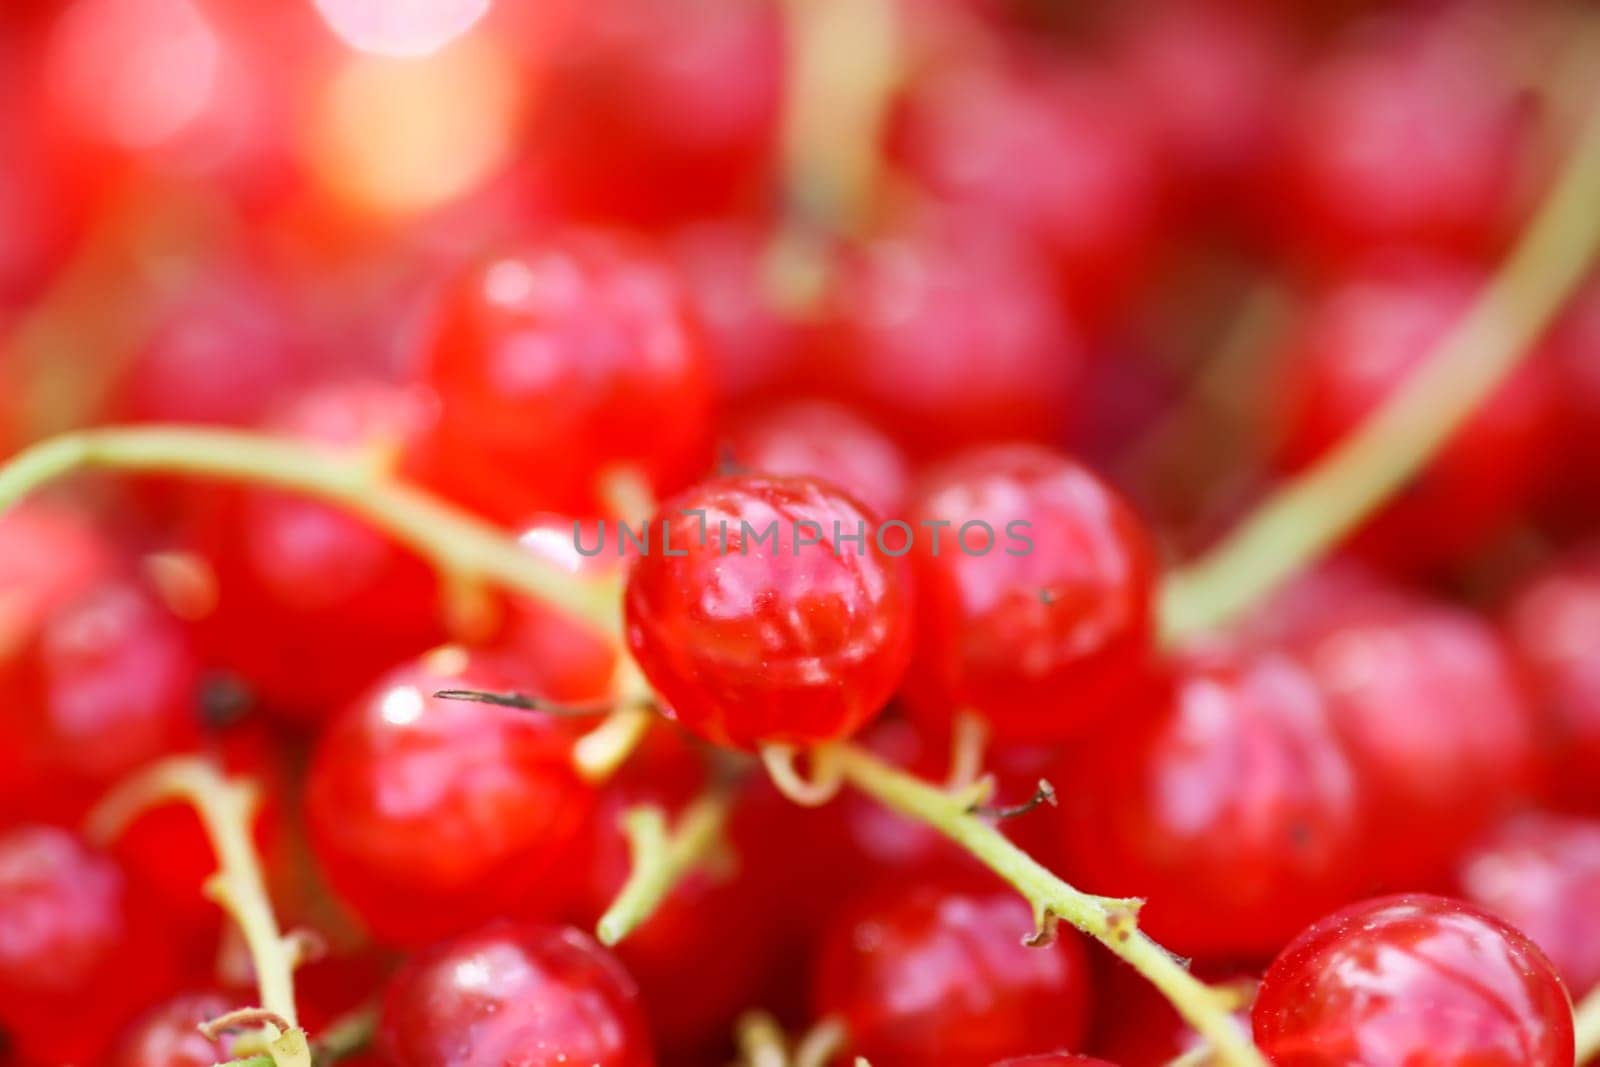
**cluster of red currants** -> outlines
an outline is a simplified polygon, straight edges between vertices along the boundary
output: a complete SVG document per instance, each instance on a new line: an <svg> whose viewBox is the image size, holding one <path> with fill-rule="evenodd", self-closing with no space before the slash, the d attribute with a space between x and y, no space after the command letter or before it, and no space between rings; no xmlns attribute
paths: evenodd
<svg viewBox="0 0 1600 1067"><path fill-rule="evenodd" d="M434 0L385 22L350 1L78 0L1 9L0 135L0 458L0 618L0 1066L286 1064L208 1023L254 1005L270 965L215 906L216 827L179 802L148 807L109 833L97 808L121 780L168 757L202 757L257 786L252 835L278 919L319 936L296 943L295 1003L318 1060L424 1067L699 1064L907 1067L1126 1067L1239 1062L1199 1022L1218 1015L1281 1067L1567 1067L1600 1049L1600 1001L1573 1015L1600 976L1600 278L1582 282L1524 359L1331 555L1205 633L1173 624L1162 571L1213 545L1259 501L1338 451L1466 321L1553 186L1594 89L1593 12L1579 3L1170 0L1095 6L1004 0ZM1068 929L1026 887L1053 871L1215 982L1186 997L1123 951L1130 927ZM56 431L86 431L78 462L131 469L10 506ZM818 98L878 116L837 161L795 131ZM893 26L881 79L829 71L880 16ZM602 624L503 579L507 558L602 605ZM947 818L891 795L904 774L940 784ZM640 812L703 828L641 848ZM654 896L619 934L602 922L653 877ZM762 1044L754 1010L811 1039Z"/></svg>

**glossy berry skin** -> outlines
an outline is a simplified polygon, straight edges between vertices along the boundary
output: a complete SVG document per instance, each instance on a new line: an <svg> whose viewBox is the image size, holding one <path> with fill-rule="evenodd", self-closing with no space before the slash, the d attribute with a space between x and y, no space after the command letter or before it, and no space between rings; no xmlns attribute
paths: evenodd
<svg viewBox="0 0 1600 1067"><path fill-rule="evenodd" d="M1113 79L1091 69L1009 55L1005 62L975 62L971 57L922 73L892 119L889 154L917 181L953 207L976 214L990 227L1005 226L1038 242L1048 256L1079 321L1099 322L1123 304L1152 251L1161 211L1161 188L1154 146L1140 114Z"/></svg>
<svg viewBox="0 0 1600 1067"><path fill-rule="evenodd" d="M1542 813L1527 813L1505 820L1460 858L1456 876L1463 898L1506 921L1534 941L1549 958L1575 999L1580 999L1600 983L1600 820Z"/></svg>
<svg viewBox="0 0 1600 1067"><path fill-rule="evenodd" d="M712 393L709 364L697 324L673 274L659 257L623 237L593 232L568 232L525 244L483 261L459 276L446 295L422 361L422 377L438 394L437 420L411 462L426 483L490 517L520 524L544 509L582 516L604 514L596 483L614 465L627 465L646 477L657 492L673 492L709 465L708 419Z"/></svg>
<svg viewBox="0 0 1600 1067"><path fill-rule="evenodd" d="M810 476L843 488L881 518L898 518L903 511L911 477L909 464L900 448L872 423L846 408L827 401L798 400L760 410L732 423L720 445L726 458L740 469L772 474Z"/></svg>
<svg viewBox="0 0 1600 1067"><path fill-rule="evenodd" d="M1574 1059L1571 1007L1564 987L1545 956L1520 932L1469 905L1436 896L1416 894L1375 899L1353 905L1310 926L1279 955L1265 975L1252 1012L1255 1041L1279 1067L1317 1067L1350 1064L1427 1064L1442 1067L1567 1067Z"/></svg>
<svg viewBox="0 0 1600 1067"><path fill-rule="evenodd" d="M1147 529L1115 492L1074 460L1038 445L997 445L971 450L927 471L914 488L910 509L919 600L916 658L907 678L906 697L915 714L942 723L964 708L976 711L1002 739L1038 742L1060 742L1112 710L1118 697L1145 675L1151 640L1151 602L1156 562ZM987 523L993 543L980 525L961 530L967 523Z"/></svg>
<svg viewBox="0 0 1600 1067"><path fill-rule="evenodd" d="M992 1067L1120 1067L1100 1058L1064 1053L1048 1053L1010 1058L996 1062Z"/></svg>
<svg viewBox="0 0 1600 1067"><path fill-rule="evenodd" d="M1280 352L1276 462L1287 474L1308 466L1350 433L1425 362L1431 351L1465 312L1485 280L1481 272L1438 260L1399 258L1373 262L1314 296ZM1505 527L1534 492L1545 451L1550 412L1548 382L1542 363L1532 360L1488 398L1412 480L1355 536L1354 546L1370 559L1401 571L1434 570L1464 558Z"/></svg>
<svg viewBox="0 0 1600 1067"><path fill-rule="evenodd" d="M1083 1038L1092 990L1087 957L1077 934L1063 930L1057 941L1046 948L1029 948L1022 941L1033 929L1029 906L1009 888L985 876L975 881L962 874L921 872L915 880L897 879L868 891L836 916L823 937L812 980L812 1004L816 1017L838 1017L850 1034L850 1052L883 1067L900 1067L936 1063L953 1067L984 1067L1007 1056L1074 1046Z"/></svg>
<svg viewBox="0 0 1600 1067"><path fill-rule="evenodd" d="M1305 669L1283 654L1218 647L1189 651L1175 665L1170 694L1145 708L1129 707L1117 729L1097 735L1072 754L1056 780L1075 783L1062 797L1066 877L1091 892L1147 896L1140 923L1154 938L1180 954L1221 958L1248 958L1274 952L1305 923L1352 898L1361 883L1365 807L1358 776L1337 740L1323 694Z"/></svg>
<svg viewBox="0 0 1600 1067"><path fill-rule="evenodd" d="M384 1061L398 1067L553 1067L577 1063L597 1067L651 1067L654 1061L635 985L619 964L588 936L572 928L502 921L438 944L413 956L390 983L380 1012L378 1042Z"/></svg>
<svg viewBox="0 0 1600 1067"><path fill-rule="evenodd" d="M107 1067L211 1067L230 1058L225 1044L205 1038L195 1029L201 1024L243 1006L237 997L218 992L181 993L146 1013L122 1034L110 1056Z"/></svg>
<svg viewBox="0 0 1600 1067"><path fill-rule="evenodd" d="M214 599L196 608L196 631L212 662L244 679L260 702L277 715L303 724L323 720L394 665L444 639L444 620L435 571L418 556L345 510L291 494L200 485L186 487L180 545L203 559L214 577ZM268 419L268 430L314 446L376 456L401 452L418 438L428 409L418 392L376 381L360 380L323 385L304 391Z"/></svg>
<svg viewBox="0 0 1600 1067"><path fill-rule="evenodd" d="M1600 661L1594 656L1594 632L1600 613L1600 550L1591 547L1561 558L1532 576L1512 597L1501 614L1505 634L1531 685L1536 703L1542 744L1541 758L1550 779L1555 801L1581 811L1600 810Z"/></svg>
<svg viewBox="0 0 1600 1067"><path fill-rule="evenodd" d="M0 834L0 1022L25 1062L93 1062L118 1028L168 990L176 976L174 959L158 920L137 897L117 865L64 830L28 825Z"/></svg>
<svg viewBox="0 0 1600 1067"><path fill-rule="evenodd" d="M685 7L670 0L593 0L547 6L558 13L551 37L535 61L541 68L529 144L534 147L537 175L564 213L651 225L723 213L751 193L776 143L785 63L783 32L779 11L770 5L714 0Z"/></svg>
<svg viewBox="0 0 1600 1067"><path fill-rule="evenodd" d="M901 566L878 542L879 524L866 508L833 486L808 478L738 475L708 481L664 503L651 525L652 546L633 567L625 594L627 641L642 671L666 703L666 713L694 734L718 744L747 749L771 743L804 746L846 738L875 716L891 698L910 657L912 598ZM863 544L842 540L865 530Z"/></svg>
<svg viewBox="0 0 1600 1067"><path fill-rule="evenodd" d="M524 689L527 679L469 659L451 648L396 669L329 723L316 744L306 788L307 825L315 855L335 891L375 937L392 944L417 945L467 929L495 915L544 916L562 907L576 873L567 866L593 808L593 790L578 779L570 759L577 726L546 715L432 696L441 689Z"/></svg>
<svg viewBox="0 0 1600 1067"><path fill-rule="evenodd" d="M0 793L9 816L67 821L81 816L106 788L146 762L195 747L199 736L199 657L181 623L145 589L128 579L108 579L92 586L47 613L30 632L16 635L19 643L0 653L0 685L8 695L6 714L0 718Z"/></svg>
<svg viewBox="0 0 1600 1067"><path fill-rule="evenodd" d="M1316 623L1292 645L1327 697L1331 721L1356 770L1373 817L1363 852L1381 885L1396 888L1439 885L1455 857L1473 837L1526 796L1533 784L1536 752L1533 716L1508 650L1493 627L1473 613L1387 588L1364 597L1343 590L1323 602Z"/></svg>
<svg viewBox="0 0 1600 1067"><path fill-rule="evenodd" d="M966 445L1004 438L1057 441L1070 421L1086 358L1076 326L1062 314L1049 274L1033 249L1001 230L949 214L927 215L839 253L835 282L814 338L813 389L852 404L892 435L916 457L945 453Z"/></svg>
<svg viewBox="0 0 1600 1067"><path fill-rule="evenodd" d="M1511 236L1532 192L1529 169L1539 116L1509 68L1507 40L1518 31L1500 24L1510 7L1484 18L1493 5L1460 5L1465 16L1402 16L1359 28L1348 44L1303 78L1291 102L1274 180L1281 229L1300 252L1323 264L1382 247L1413 247L1467 255L1491 254Z"/></svg>

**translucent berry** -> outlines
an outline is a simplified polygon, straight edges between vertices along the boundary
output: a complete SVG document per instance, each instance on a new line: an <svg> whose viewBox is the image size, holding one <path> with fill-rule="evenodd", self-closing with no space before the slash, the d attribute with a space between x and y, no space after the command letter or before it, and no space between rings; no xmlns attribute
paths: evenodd
<svg viewBox="0 0 1600 1067"><path fill-rule="evenodd" d="M655 539L633 568L626 591L627 642L647 678L666 701L668 714L690 731L716 743L749 749L768 743L809 745L848 737L878 713L892 696L911 653L911 600L902 569L879 542L879 521L845 493L815 479L739 475L708 481L663 504L649 531Z"/></svg>
<svg viewBox="0 0 1600 1067"><path fill-rule="evenodd" d="M914 664L905 686L909 703L918 714L942 723L964 708L977 712L1001 738L1059 742L1110 712L1146 673L1151 641L1151 601L1156 562L1148 530L1114 491L1072 459L1037 446L991 446L966 452L927 472L914 488L909 517L915 525L914 559L918 585L918 632Z"/></svg>
<svg viewBox="0 0 1600 1067"><path fill-rule="evenodd" d="M813 978L812 1005L818 1016L843 1020L849 1034L851 1052L883 1067L910 1067L936 1063L950 1067L986 1067L1003 1057L1075 1046L1082 1039L1088 1018L1092 984L1086 955L1077 934L1064 931L1050 947L1030 948L1022 942L1034 927L1028 904L1010 888L985 877L970 881L961 875L923 873L915 880L897 879L867 892L835 918L823 938Z"/></svg>
<svg viewBox="0 0 1600 1067"><path fill-rule="evenodd" d="M589 937L572 928L499 922L443 942L414 955L392 980L381 1008L378 1042L385 1061L398 1067L557 1067L574 1063L592 1067L651 1067L654 1061L635 985L619 964Z"/></svg>
<svg viewBox="0 0 1600 1067"><path fill-rule="evenodd" d="M838 486L868 506L872 513L884 519L901 517L911 477L908 462L897 445L870 422L846 408L829 402L798 400L760 410L732 423L720 444L726 458L740 469L770 474L810 476Z"/></svg>
<svg viewBox="0 0 1600 1067"><path fill-rule="evenodd" d="M1567 993L1548 960L1523 934L1467 904L1425 894L1374 899L1353 905L1310 926L1278 956L1264 978L1252 1012L1255 1040L1274 1063L1290 1067L1333 1067L1354 1062L1393 1064L1421 1063L1452 1067L1567 1067L1574 1059L1572 1015Z"/></svg>

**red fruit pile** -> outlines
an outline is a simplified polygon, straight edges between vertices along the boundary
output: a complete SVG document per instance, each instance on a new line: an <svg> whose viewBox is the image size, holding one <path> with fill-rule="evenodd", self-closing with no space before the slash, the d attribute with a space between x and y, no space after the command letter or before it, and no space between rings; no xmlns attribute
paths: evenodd
<svg viewBox="0 0 1600 1067"><path fill-rule="evenodd" d="M426 0L389 6L346 0L15 0L0 5L0 463L63 431L103 430L106 453L172 422L209 428L214 451L69 482L0 511L0 1066L206 1067L253 1051L197 1025L256 1003L255 972L204 882L217 860L194 812L162 804L108 836L94 814L117 783L167 757L206 758L259 790L251 836L279 923L321 935L296 976L300 1021L356 1063L440 1067L854 1064L876 1067L1156 1067L1204 1049L1194 1010L1125 965L1126 928L1032 936L1040 916L973 842L987 821L1061 880L1104 898L1143 898L1137 926L1215 987L1204 1007L1282 1067L1571 1067L1588 1038L1572 1009L1600 985L1600 277L1584 279L1518 365L1352 532L1228 624L1169 641L1168 577L1382 411L1485 298L1538 299L1495 280L1557 178L1593 84L1596 12L1580 1L1168 0L1106 5L982 0ZM857 792L807 811L864 760L950 789L945 835ZM498 580L521 566L599 606L590 619ZM416 533L441 524L464 537L450 553ZM178 477L180 466L227 468L229 484ZM237 460L266 439L292 461ZM820 108L838 136L804 129Z"/></svg>

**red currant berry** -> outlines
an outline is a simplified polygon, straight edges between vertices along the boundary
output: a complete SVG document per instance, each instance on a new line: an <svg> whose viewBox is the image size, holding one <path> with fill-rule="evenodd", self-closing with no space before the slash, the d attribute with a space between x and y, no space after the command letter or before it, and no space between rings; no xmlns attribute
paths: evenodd
<svg viewBox="0 0 1600 1067"><path fill-rule="evenodd" d="M1508 651L1492 627L1472 613L1388 589L1364 598L1339 591L1322 604L1317 623L1294 646L1328 698L1331 721L1356 770L1374 817L1366 841L1366 858L1382 884L1403 888L1436 884L1463 847L1498 816L1516 804L1531 787L1536 754L1533 719Z"/></svg>
<svg viewBox="0 0 1600 1067"><path fill-rule="evenodd" d="M604 512L596 493L600 478L618 464L638 470L660 491L674 491L709 465L708 421L712 386L704 345L683 293L664 262L618 235L572 233L515 250L478 264L456 281L424 357L424 378L440 396L438 419L414 460L427 483L496 519L517 524L544 510L592 515Z"/></svg>
<svg viewBox="0 0 1600 1067"><path fill-rule="evenodd" d="M217 992L181 994L149 1011L121 1036L111 1054L108 1067L211 1067L230 1058L227 1048L221 1043L202 1036L197 1030L198 1026L242 1006L235 997Z"/></svg>
<svg viewBox="0 0 1600 1067"><path fill-rule="evenodd" d="M1589 550L1559 560L1536 575L1515 594L1504 613L1504 626L1509 642L1534 689L1544 747L1543 755L1555 795L1561 802L1586 811L1600 807L1600 660L1594 655L1596 627L1600 625L1600 552Z"/></svg>
<svg viewBox="0 0 1600 1067"><path fill-rule="evenodd" d="M880 1067L910 1067L935 1063L952 1067L985 1067L1007 1056L1078 1045L1085 1032L1092 993L1088 959L1078 935L1064 931L1050 947L1032 948L1022 942L1034 926L1029 906L1013 890L988 878L978 880L942 873L909 881L898 878L868 892L838 915L824 934L813 980L813 1007L818 1017L840 1018L849 1033L851 1051Z"/></svg>
<svg viewBox="0 0 1600 1067"><path fill-rule="evenodd" d="M1314 298L1282 352L1279 465L1290 471L1309 465L1348 435L1421 365L1468 308L1484 281L1482 274L1435 260L1397 259L1372 263ZM1550 414L1547 376L1542 363L1528 363L1482 405L1410 484L1364 527L1355 544L1369 557L1403 569L1424 569L1454 562L1480 547L1512 518L1537 488Z"/></svg>
<svg viewBox="0 0 1600 1067"><path fill-rule="evenodd" d="M1551 459L1560 469L1551 481L1550 505L1560 516L1574 515L1578 522L1591 524L1600 514L1595 503L1600 491L1600 279L1595 279L1570 303L1549 343L1556 384L1556 400L1560 442Z"/></svg>
<svg viewBox="0 0 1600 1067"><path fill-rule="evenodd" d="M1162 192L1152 142L1139 114L1116 81L1094 70L1031 62L1034 57L1011 57L1005 63L962 61L936 67L915 80L891 127L890 155L936 195L955 206L979 214L987 226L1004 225L1039 242L1056 265L1075 313L1084 321L1098 322L1123 304L1154 248Z"/></svg>
<svg viewBox="0 0 1600 1067"><path fill-rule="evenodd" d="M1352 1063L1425 1063L1448 1067L1567 1067L1574 1059L1572 1012L1565 989L1547 959L1526 937L1507 925L1463 903L1428 895L1405 895L1360 902L1318 922L1297 937L1275 960L1263 981L1252 1012L1254 1038L1271 1060L1283 1067L1329 1067Z"/></svg>
<svg viewBox="0 0 1600 1067"><path fill-rule="evenodd" d="M1275 181L1282 230L1302 250L1319 259L1342 257L1378 246L1421 247L1470 255L1495 250L1512 232L1525 206L1536 116L1522 88L1507 72L1508 29L1490 17L1481 28L1447 9L1437 17L1402 15L1366 27L1302 81L1285 123L1286 135ZM1490 5L1459 5L1477 12L1480 20Z"/></svg>
<svg viewBox="0 0 1600 1067"><path fill-rule="evenodd" d="M397 669L327 725L315 748L306 788L306 815L311 844L333 888L375 936L389 943L414 945L459 932L497 915L542 917L565 905L576 875L568 865L593 809L593 791L577 777L570 758L575 729L552 716L433 696L445 689L505 690L518 688L523 679L470 660L452 648Z"/></svg>
<svg viewBox="0 0 1600 1067"><path fill-rule="evenodd" d="M1101 1058L1057 1052L1010 1058L997 1062L991 1067L1119 1067Z"/></svg>
<svg viewBox="0 0 1600 1067"><path fill-rule="evenodd" d="M910 479L909 463L897 445L868 421L848 409L826 401L793 401L754 413L732 424L722 442L727 456L738 468L767 474L812 476L843 488L882 518L897 518L903 509Z"/></svg>
<svg viewBox="0 0 1600 1067"><path fill-rule="evenodd" d="M838 262L836 283L816 338L815 388L852 403L918 455L928 455L1004 437L1053 442L1061 437L1086 360L1072 324L1063 317L1047 276L1030 249L996 229L948 216L934 216L860 246L845 249Z"/></svg>
<svg viewBox="0 0 1600 1067"><path fill-rule="evenodd" d="M670 236L666 247L702 324L720 399L732 403L755 397L770 397L794 379L803 352L806 326L781 303L781 275L776 281L770 255L780 238L775 229L728 219L716 219L697 223Z"/></svg>
<svg viewBox="0 0 1600 1067"><path fill-rule="evenodd" d="M657 539L632 568L625 599L628 644L642 671L666 702L666 712L691 732L716 743L750 750L767 743L810 745L846 738L875 716L893 695L911 654L911 600L902 569L880 544L878 520L846 494L814 479L740 475L705 482L662 505L649 531Z"/></svg>
<svg viewBox="0 0 1600 1067"><path fill-rule="evenodd" d="M1557 815L1529 813L1504 822L1461 859L1457 874L1463 897L1521 930L1545 952L1575 998L1580 998L1600 984L1600 821Z"/></svg>
<svg viewBox="0 0 1600 1067"><path fill-rule="evenodd" d="M26 1063L91 1063L117 1030L144 1007L167 993L176 977L172 956L154 915L140 906L118 867L108 858L91 850L65 830L23 825L0 836L0 1021Z"/></svg>
<svg viewBox="0 0 1600 1067"><path fill-rule="evenodd" d="M181 543L204 558L215 577L215 599L198 611L197 629L211 660L245 679L261 702L275 712L300 721L320 719L351 699L391 666L434 645L444 634L434 571L415 553L342 510L298 496L259 490L220 491L207 485L188 492ZM323 386L303 393L271 419L271 428L305 442L346 450L397 451L416 439L426 411L416 393L374 381Z"/></svg>
<svg viewBox="0 0 1600 1067"><path fill-rule="evenodd" d="M1308 672L1283 654L1217 648L1191 651L1176 664L1171 696L1150 709L1130 711L1118 731L1087 742L1071 756L1058 781L1072 784L1062 792L1067 876L1090 891L1147 897L1140 921L1154 939L1181 953L1217 957L1246 957L1274 952L1303 924L1349 899L1361 884L1360 852L1365 808L1357 777L1333 730L1324 697Z"/></svg>
<svg viewBox="0 0 1600 1067"><path fill-rule="evenodd" d="M1283 106L1295 57L1287 28L1269 5L1176 0L1134 12L1130 8L1116 30L1115 56L1119 71L1129 83L1152 127L1158 150L1185 209L1205 223L1216 211L1234 212L1253 202L1254 188L1281 128Z"/></svg>
<svg viewBox="0 0 1600 1067"><path fill-rule="evenodd" d="M414 956L391 982L381 1008L378 1039L385 1061L397 1067L555 1067L574 1063L602 1067L651 1067L654 1061L636 988L626 972L606 951L576 929L500 922L434 946Z"/></svg>
<svg viewBox="0 0 1600 1067"><path fill-rule="evenodd" d="M199 660L181 623L134 583L115 579L100 583L57 607L14 647L0 654L0 687L7 695L7 712L0 719L0 794L10 816L60 821L78 818L104 789L149 760L194 747L199 736Z"/></svg>
<svg viewBox="0 0 1600 1067"><path fill-rule="evenodd" d="M782 28L777 7L731 0L714 0L686 8L670 0L588 0L558 6L560 20L538 60L544 67L530 142L535 148L535 163L563 209L594 217L656 223L721 213L755 188L776 142L784 63Z"/></svg>
<svg viewBox="0 0 1600 1067"><path fill-rule="evenodd" d="M1144 672L1150 653L1154 550L1144 525L1109 487L1072 459L1036 446L992 446L967 452L929 471L915 488L908 512L916 525L914 551L919 600L916 652L905 693L914 711L941 723L963 708L975 711L1004 739L1062 741L1108 711Z"/></svg>

